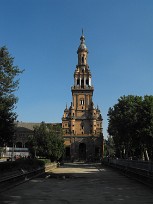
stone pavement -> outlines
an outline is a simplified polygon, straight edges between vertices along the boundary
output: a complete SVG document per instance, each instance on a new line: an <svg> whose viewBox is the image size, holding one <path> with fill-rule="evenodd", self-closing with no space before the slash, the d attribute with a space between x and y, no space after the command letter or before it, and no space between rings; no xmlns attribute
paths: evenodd
<svg viewBox="0 0 153 204"><path fill-rule="evenodd" d="M85 164L74 163L70 164L66 164L62 167L55 169L51 172L47 172L46 178L36 178L14 188L0 195L0 204L6 203L13 204L37 204L41 203L48 204L103 204L138 204L153 203L153 191L139 182L132 180L109 168L104 167L99 164Z"/></svg>

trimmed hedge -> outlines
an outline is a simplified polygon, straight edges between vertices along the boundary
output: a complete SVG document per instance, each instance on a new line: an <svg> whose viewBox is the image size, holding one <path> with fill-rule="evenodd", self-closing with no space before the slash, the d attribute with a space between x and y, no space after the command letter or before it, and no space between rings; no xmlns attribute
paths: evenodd
<svg viewBox="0 0 153 204"><path fill-rule="evenodd" d="M0 173L2 172L6 172L18 170L23 169L27 171L34 170L32 169L37 169L43 167L45 167L45 162L41 160L35 159L19 159L15 161L13 161L1 162L0 165Z"/></svg>

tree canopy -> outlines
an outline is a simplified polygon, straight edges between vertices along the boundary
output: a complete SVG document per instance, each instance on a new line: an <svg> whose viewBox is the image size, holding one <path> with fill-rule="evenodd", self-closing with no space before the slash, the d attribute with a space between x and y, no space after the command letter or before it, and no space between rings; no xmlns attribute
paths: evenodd
<svg viewBox="0 0 153 204"><path fill-rule="evenodd" d="M110 136L108 136L107 139L104 139L104 157L110 157L114 158L115 156L114 139L113 141L113 138Z"/></svg>
<svg viewBox="0 0 153 204"><path fill-rule="evenodd" d="M10 142L12 142L12 138L14 133L14 122L17 117L16 113L14 112L15 106L17 102L17 98L14 94L17 89L18 89L19 85L19 79L17 79L17 76L22 72L18 67L13 65L14 61L14 58L10 56L8 50L5 46L0 48L0 146L4 146Z"/></svg>
<svg viewBox="0 0 153 204"><path fill-rule="evenodd" d="M29 141L29 149L32 155L34 156L38 156L47 158L51 160L52 161L58 160L63 156L64 152L64 141L62 135L62 129L60 125L56 125L54 126L50 124L45 124L43 121L40 126L35 126L34 128L34 132L33 136L30 136Z"/></svg>
<svg viewBox="0 0 153 204"><path fill-rule="evenodd" d="M113 106L113 108L110 108L108 112L108 122L109 120L108 131L109 135L113 137L114 142L116 151L116 155L119 157L127 158L128 157L133 157L142 158L144 155L147 160L150 159L148 158L153 159L153 96L147 96L147 95L143 97L139 96L127 95L129 96L123 96L118 99L118 103Z"/></svg>

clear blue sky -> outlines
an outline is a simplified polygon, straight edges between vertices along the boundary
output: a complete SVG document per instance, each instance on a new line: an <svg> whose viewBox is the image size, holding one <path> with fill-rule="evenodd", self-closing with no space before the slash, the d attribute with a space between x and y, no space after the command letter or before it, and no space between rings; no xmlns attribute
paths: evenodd
<svg viewBox="0 0 153 204"><path fill-rule="evenodd" d="M109 107L112 107L120 96L131 94L144 96L153 94L153 0L62 0L0 0L0 46L6 45L11 55L15 57L14 64L25 70L20 77L20 87L16 94L19 98L16 110L19 121L32 122L61 122L61 120L66 102L69 106L72 98L71 91L71 87L73 84L73 75L77 62L77 54L76 52L80 42L81 31L83 27L87 46L89 51L88 62L92 75L92 82L95 89L94 94L94 104L100 107L104 121L103 120L104 135L107 136L107 114Z"/></svg>

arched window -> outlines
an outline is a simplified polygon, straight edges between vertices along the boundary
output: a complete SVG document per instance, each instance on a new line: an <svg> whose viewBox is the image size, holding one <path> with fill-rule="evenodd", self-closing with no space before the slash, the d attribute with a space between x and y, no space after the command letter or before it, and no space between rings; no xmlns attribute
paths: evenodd
<svg viewBox="0 0 153 204"><path fill-rule="evenodd" d="M82 79L81 82L81 88L84 88L84 79Z"/></svg>
<svg viewBox="0 0 153 204"><path fill-rule="evenodd" d="M85 160L86 158L86 144L84 143L80 143L79 146L79 159L81 160Z"/></svg>
<svg viewBox="0 0 153 204"><path fill-rule="evenodd" d="M79 85L80 81L81 80L77 79L77 85Z"/></svg>
<svg viewBox="0 0 153 204"><path fill-rule="evenodd" d="M89 85L89 79L86 79L86 85Z"/></svg>
<svg viewBox="0 0 153 204"><path fill-rule="evenodd" d="M69 146L65 148L65 154L67 159L71 158L70 157L70 146Z"/></svg>
<svg viewBox="0 0 153 204"><path fill-rule="evenodd" d="M82 63L84 63L84 56L82 56Z"/></svg>
<svg viewBox="0 0 153 204"><path fill-rule="evenodd" d="M80 105L84 105L84 99L81 99L80 101Z"/></svg>

